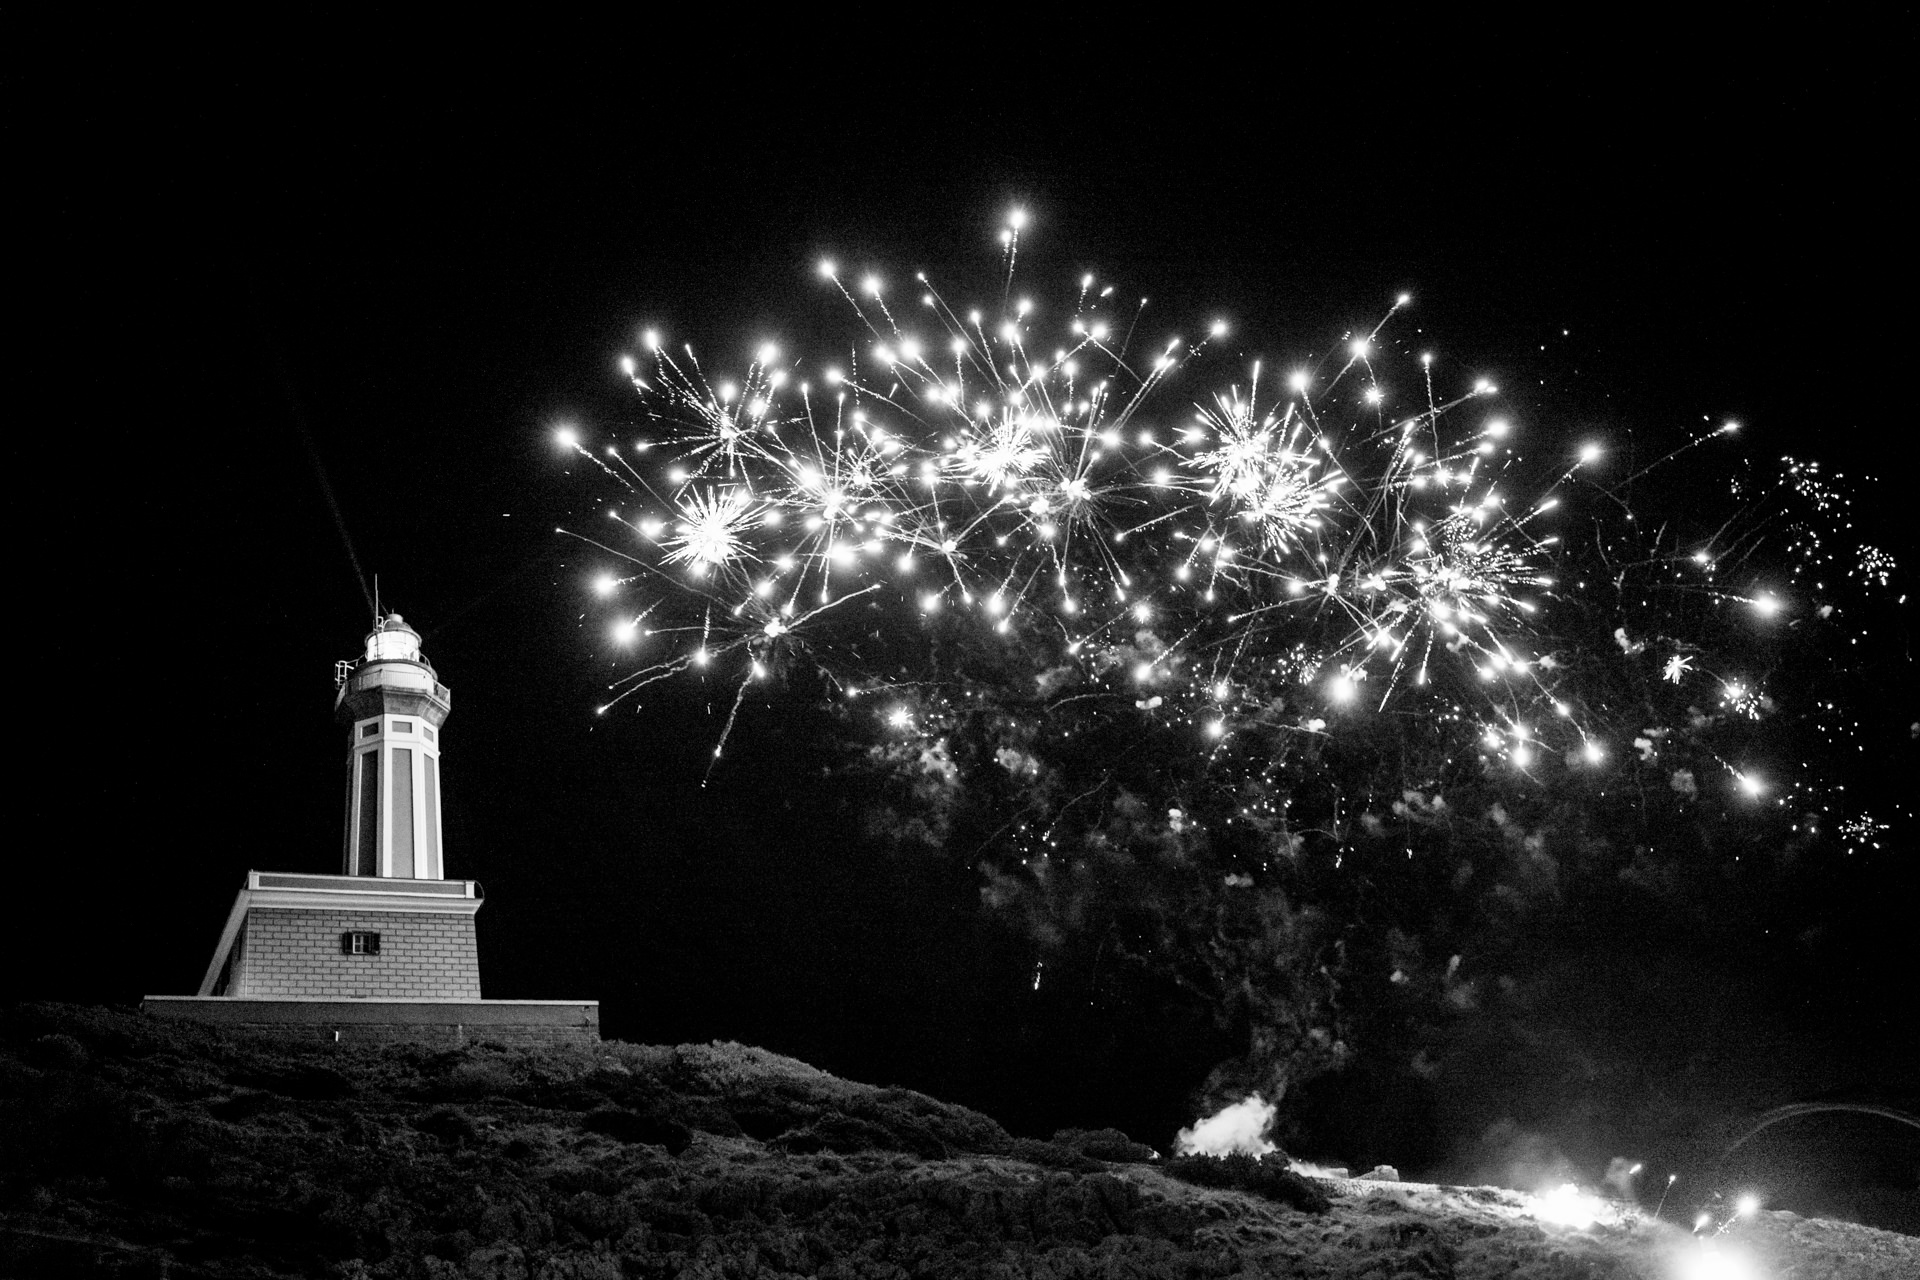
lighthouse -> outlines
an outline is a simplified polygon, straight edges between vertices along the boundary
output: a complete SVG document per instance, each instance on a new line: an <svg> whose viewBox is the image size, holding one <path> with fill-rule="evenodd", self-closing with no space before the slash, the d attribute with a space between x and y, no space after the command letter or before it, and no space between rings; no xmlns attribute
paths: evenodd
<svg viewBox="0 0 1920 1280"><path fill-rule="evenodd" d="M336 664L335 719L349 730L346 813L342 874L351 876L443 880L438 737L451 709L451 694L422 655L419 634L396 612L380 621L366 639L364 658Z"/></svg>
<svg viewBox="0 0 1920 1280"><path fill-rule="evenodd" d="M485 899L478 881L447 878L442 808L441 736L452 706L451 692L422 653L421 636L396 612L377 617L360 656L335 664L334 720L346 736L344 825L338 874L249 870L195 997L149 996L143 1005L150 1013L342 1039L563 1041L599 1038L597 1001L482 1000L475 919Z"/></svg>

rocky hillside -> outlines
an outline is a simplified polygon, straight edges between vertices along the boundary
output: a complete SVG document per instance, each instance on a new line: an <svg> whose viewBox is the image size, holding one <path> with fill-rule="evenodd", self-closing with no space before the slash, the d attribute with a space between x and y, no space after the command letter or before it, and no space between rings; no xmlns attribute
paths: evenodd
<svg viewBox="0 0 1920 1280"><path fill-rule="evenodd" d="M1532 1202L1511 1192L1302 1177L1275 1161L1162 1160L1118 1132L1064 1132L1047 1141L1011 1136L989 1117L906 1090L853 1084L778 1055L734 1044L664 1047L617 1044L570 1050L334 1046L309 1050L146 1019L135 1012L39 1005L0 1010L0 1275L244 1277L484 1277L488 1280L612 1280L616 1277L957 1276L1641 1277L1680 1280L1706 1266L1748 1266L1754 1278L1920 1276L1920 1239L1766 1213L1720 1237L1713 1259L1685 1232L1635 1217L1581 1230L1538 1223Z"/></svg>

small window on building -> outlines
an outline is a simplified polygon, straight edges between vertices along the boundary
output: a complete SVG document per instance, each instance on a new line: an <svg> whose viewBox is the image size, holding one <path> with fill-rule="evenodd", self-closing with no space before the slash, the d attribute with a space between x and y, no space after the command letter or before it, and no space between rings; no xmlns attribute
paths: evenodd
<svg viewBox="0 0 1920 1280"><path fill-rule="evenodd" d="M430 726L422 725L422 732L428 741L434 741L436 738L435 730Z"/></svg>
<svg viewBox="0 0 1920 1280"><path fill-rule="evenodd" d="M411 722L402 720L397 720L393 722L393 731L397 733L411 733L413 728Z"/></svg>
<svg viewBox="0 0 1920 1280"><path fill-rule="evenodd" d="M380 953L380 936L379 932L359 931L345 931L341 936L341 949L343 954L356 955L374 955Z"/></svg>
<svg viewBox="0 0 1920 1280"><path fill-rule="evenodd" d="M361 726L360 735L363 738L371 737L377 735L379 731L379 721L372 721Z"/></svg>

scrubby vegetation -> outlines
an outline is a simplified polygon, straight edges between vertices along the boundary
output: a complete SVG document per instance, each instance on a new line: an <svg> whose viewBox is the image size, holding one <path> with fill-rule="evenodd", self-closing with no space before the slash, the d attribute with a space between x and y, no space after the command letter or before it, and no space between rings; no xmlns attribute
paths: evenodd
<svg viewBox="0 0 1920 1280"><path fill-rule="evenodd" d="M1288 1172L1282 1161L1165 1160L1118 1130L1063 1130L1049 1140L1010 1135L990 1117L904 1089L855 1085L790 1059L736 1043L666 1048L618 1044L559 1049L297 1046L108 1010L26 1005L0 1011L0 1274L201 1278L316 1275L369 1280L612 1280L616 1277L1219 1276L1242 1274L1425 1276L1639 1274L1607 1240L1555 1238L1510 1213L1476 1221L1391 1199L1377 1183L1355 1201Z"/></svg>
<svg viewBox="0 0 1920 1280"><path fill-rule="evenodd" d="M1079 1145L1013 1138L989 1117L905 1089L859 1086L771 1053L740 1045L507 1049L482 1044L445 1052L405 1046L304 1048L113 1012L38 1006L9 1010L0 1025L0 1208L8 1223L1 1268L221 1276L241 1274L667 1276L718 1258L755 1258L757 1271L874 1275L929 1259L1100 1248L1131 1253L1190 1242L1198 1217L1111 1175L1084 1147L1135 1160L1151 1151L1116 1132L1074 1136Z"/></svg>
<svg viewBox="0 0 1920 1280"><path fill-rule="evenodd" d="M1263 1158L1242 1154L1231 1154L1223 1157L1200 1155L1179 1156L1167 1162L1165 1172L1170 1176L1198 1186L1239 1190L1314 1213L1327 1212L1331 1199L1321 1187L1287 1167L1284 1158Z"/></svg>

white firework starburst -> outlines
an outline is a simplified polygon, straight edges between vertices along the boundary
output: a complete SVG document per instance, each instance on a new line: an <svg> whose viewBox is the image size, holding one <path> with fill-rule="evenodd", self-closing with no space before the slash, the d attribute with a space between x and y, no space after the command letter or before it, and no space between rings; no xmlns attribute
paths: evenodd
<svg viewBox="0 0 1920 1280"><path fill-rule="evenodd" d="M1192 465L1215 476L1214 497L1230 495L1249 500L1267 487L1275 467L1276 425L1270 418L1255 421L1251 406L1235 397L1221 395L1214 410L1202 410L1198 419L1216 432L1218 447L1194 454Z"/></svg>
<svg viewBox="0 0 1920 1280"><path fill-rule="evenodd" d="M1036 441L1034 420L1029 414L1008 412L987 424L979 435L963 442L953 457L953 465L962 472L994 489L1006 488L1021 481L1048 456Z"/></svg>
<svg viewBox="0 0 1920 1280"><path fill-rule="evenodd" d="M758 521L760 503L744 488L733 487L687 493L679 501L680 518L673 526L672 533L664 541L669 548L664 557L667 562L688 564L696 573L723 568L750 554L745 534L749 526Z"/></svg>

